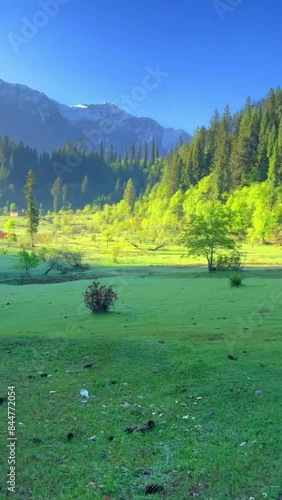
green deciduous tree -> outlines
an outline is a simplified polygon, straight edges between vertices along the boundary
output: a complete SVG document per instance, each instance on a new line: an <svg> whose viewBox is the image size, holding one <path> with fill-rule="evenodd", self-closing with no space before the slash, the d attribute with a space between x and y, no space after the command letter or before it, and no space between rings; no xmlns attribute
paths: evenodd
<svg viewBox="0 0 282 500"><path fill-rule="evenodd" d="M15 221L13 219L10 219L4 224L4 228L5 232L9 234L14 233L15 229Z"/></svg>
<svg viewBox="0 0 282 500"><path fill-rule="evenodd" d="M30 276L29 275L30 270L36 268L40 263L40 257L33 252L29 252L25 250L23 250L18 253L18 261L15 267L16 269L25 271L26 276Z"/></svg>
<svg viewBox="0 0 282 500"><path fill-rule="evenodd" d="M214 203L209 203L206 207L205 212L199 215L195 214L190 216L186 227L181 239L182 244L187 248L187 254L191 256L205 256L207 260L209 272L213 270L216 255L219 250L234 250L236 246L235 242L231 237L230 231L231 223L231 215L220 204Z"/></svg>

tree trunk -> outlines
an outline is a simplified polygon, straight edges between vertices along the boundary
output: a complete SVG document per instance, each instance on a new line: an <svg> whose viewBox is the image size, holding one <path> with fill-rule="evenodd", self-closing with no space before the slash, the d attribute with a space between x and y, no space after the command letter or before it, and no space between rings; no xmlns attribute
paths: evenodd
<svg viewBox="0 0 282 500"><path fill-rule="evenodd" d="M165 245L165 243L164 243L162 244L161 244L158 246L154 248L150 248L147 250L152 251L156 251L164 247Z"/></svg>

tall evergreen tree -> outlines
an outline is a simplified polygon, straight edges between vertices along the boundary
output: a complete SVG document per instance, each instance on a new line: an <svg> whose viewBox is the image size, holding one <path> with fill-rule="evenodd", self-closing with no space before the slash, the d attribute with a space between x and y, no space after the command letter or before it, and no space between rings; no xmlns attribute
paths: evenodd
<svg viewBox="0 0 282 500"><path fill-rule="evenodd" d="M136 162L138 166L140 164L141 156L141 146L139 145L136 152Z"/></svg>
<svg viewBox="0 0 282 500"><path fill-rule="evenodd" d="M264 109L262 116L260 127L259 136L258 150L257 155L257 163L258 181L262 182L266 180L269 164L269 159L267 155L268 137L268 123L267 114Z"/></svg>
<svg viewBox="0 0 282 500"><path fill-rule="evenodd" d="M110 144L110 148L109 146L107 153L106 158L107 163L110 164L114 162L114 153L113 146L114 145Z"/></svg>
<svg viewBox="0 0 282 500"><path fill-rule="evenodd" d="M148 156L148 146L147 141L145 141L144 146L143 163L144 168L148 167L147 166Z"/></svg>
<svg viewBox="0 0 282 500"><path fill-rule="evenodd" d="M123 166L126 171L129 167L128 159L128 155L127 146L124 154L123 165Z"/></svg>
<svg viewBox="0 0 282 500"><path fill-rule="evenodd" d="M114 198L115 202L119 202L122 196L122 187L119 179L118 179L115 185L114 190Z"/></svg>
<svg viewBox="0 0 282 500"><path fill-rule="evenodd" d="M103 160L104 158L104 148L103 141L100 141L98 154L99 158Z"/></svg>
<svg viewBox="0 0 282 500"><path fill-rule="evenodd" d="M213 158L213 164L215 184L215 191L218 198L221 198L223 194L229 191L231 184L230 159L231 147L231 120L230 111L228 106L226 106L222 118L215 136L215 150Z"/></svg>
<svg viewBox="0 0 282 500"><path fill-rule="evenodd" d="M133 178L130 178L127 183L124 192L124 199L130 208L133 213L135 203L136 201L136 193L134 183L132 179Z"/></svg>
<svg viewBox="0 0 282 500"><path fill-rule="evenodd" d="M135 146L133 142L130 146L129 151L129 162L131 166L134 164L135 158Z"/></svg>
<svg viewBox="0 0 282 500"><path fill-rule="evenodd" d="M155 148L156 147L155 144L155 137L153 136L151 145L150 158L150 162L152 166L155 162L156 153Z"/></svg>
<svg viewBox="0 0 282 500"><path fill-rule="evenodd" d="M280 185L282 177L282 157L280 157L279 152L278 141L276 141L273 153L270 159L268 177L272 187L274 189L279 185Z"/></svg>
<svg viewBox="0 0 282 500"><path fill-rule="evenodd" d="M61 206L62 197L61 184L60 178L58 177L53 184L51 189L51 193L53 197L53 209L56 214L59 210L60 210Z"/></svg>
<svg viewBox="0 0 282 500"><path fill-rule="evenodd" d="M82 138L80 138L77 143L77 151L80 153L84 153L84 139Z"/></svg>
<svg viewBox="0 0 282 500"><path fill-rule="evenodd" d="M39 214L38 210L34 201L34 196L33 191L34 193L35 178L34 174L32 170L30 170L27 176L27 180L25 188L26 192L26 200L27 206L26 210L27 222L27 232L30 238L31 245L34 246L34 237L38 230L39 222Z"/></svg>
<svg viewBox="0 0 282 500"><path fill-rule="evenodd" d="M191 180L193 184L197 184L200 179L204 176L208 174L208 167L206 164L206 131L205 127L200 127L197 131L195 135L194 139L191 145L191 162L190 166L191 170Z"/></svg>
<svg viewBox="0 0 282 500"><path fill-rule="evenodd" d="M175 154L168 158L166 166L165 165L162 181L162 183L165 189L167 197L171 198L178 190L180 186L182 161L177 151Z"/></svg>
<svg viewBox="0 0 282 500"><path fill-rule="evenodd" d="M232 187L236 188L238 186L242 185L246 182L247 176L251 171L253 159L251 148L251 110L250 101L248 100L242 114L239 124L238 133L234 137L232 151L230 159Z"/></svg>

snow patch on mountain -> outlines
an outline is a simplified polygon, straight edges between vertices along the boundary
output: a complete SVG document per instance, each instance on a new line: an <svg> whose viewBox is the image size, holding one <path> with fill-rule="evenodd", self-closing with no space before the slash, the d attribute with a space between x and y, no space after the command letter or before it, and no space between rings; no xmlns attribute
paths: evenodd
<svg viewBox="0 0 282 500"><path fill-rule="evenodd" d="M59 108L62 115L71 122L98 122L107 120L110 124L114 125L119 126L130 116L124 111L116 106L112 104L106 103L107 104L89 105L63 106L61 104Z"/></svg>
<svg viewBox="0 0 282 500"><path fill-rule="evenodd" d="M76 108L87 109L88 107L88 106L83 104L79 104L74 106L69 106L72 108Z"/></svg>

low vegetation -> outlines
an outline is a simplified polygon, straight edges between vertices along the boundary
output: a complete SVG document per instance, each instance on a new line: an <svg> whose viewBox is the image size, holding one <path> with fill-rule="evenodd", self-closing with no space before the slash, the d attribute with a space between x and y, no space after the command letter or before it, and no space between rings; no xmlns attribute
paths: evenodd
<svg viewBox="0 0 282 500"><path fill-rule="evenodd" d="M277 88L262 104L247 102L242 112L231 116L228 106L222 116L215 112L208 129L200 127L191 142L160 159L154 140L149 155L147 142L142 153L133 144L123 159L110 148L106 153L102 143L97 153L86 153L82 145L73 149L68 142L51 156L57 167L75 152L81 159L79 171L84 176L62 185L60 177L49 179L48 194L38 161L48 165L51 159L48 154L38 157L36 152L20 144L12 161L16 146L8 137L0 139L2 164L0 168L1 200L13 200L1 208L0 229L0 276L5 298L1 306L1 379L0 410L7 419L6 387L15 385L17 402L17 481L19 498L94 498L106 500L142 499L154 494L174 499L195 497L220 500L280 499L282 493L281 470L281 276L282 204L281 192L282 136L282 90ZM22 156L36 166L37 180L32 170L28 171L23 200L23 185L14 182L15 176L23 179ZM13 221L8 210L16 209L15 201L26 206L25 216ZM6 481L6 461L0 472L0 490Z"/></svg>
<svg viewBox="0 0 282 500"><path fill-rule="evenodd" d="M108 315L90 314L83 301L85 281L71 281L59 284L19 286L1 285L5 300L1 307L1 365L0 413L4 422L7 415L6 386L16 386L17 427L17 488L21 498L146 499L149 491L174 499L187 498L248 500L252 498L276 500L282 491L281 472L281 339L281 269L245 269L243 273L246 284L238 293L226 285L226 277L220 273L209 273L203 268L186 269L146 267L122 268L104 267L99 270L105 276L98 279L106 287L114 285L119 297L114 312ZM4 447L1 456L0 483L5 489L7 456ZM83 389L88 391L88 398L80 394Z"/></svg>
<svg viewBox="0 0 282 500"><path fill-rule="evenodd" d="M33 252L29 252L25 250L23 250L18 253L18 261L15 267L16 270L25 271L25 276L29 276L31 268L32 269L34 269L38 267L40 262L40 258L37 254Z"/></svg>
<svg viewBox="0 0 282 500"><path fill-rule="evenodd" d="M107 313L113 306L118 297L111 286L101 285L99 281L94 281L88 288L84 294L84 299L86 307L90 309L92 313Z"/></svg>
<svg viewBox="0 0 282 500"><path fill-rule="evenodd" d="M233 274L230 278L230 285L233 287L238 287L242 286L242 277L238 274Z"/></svg>

